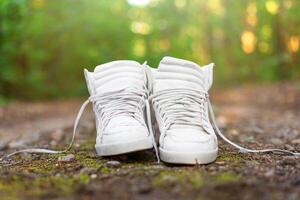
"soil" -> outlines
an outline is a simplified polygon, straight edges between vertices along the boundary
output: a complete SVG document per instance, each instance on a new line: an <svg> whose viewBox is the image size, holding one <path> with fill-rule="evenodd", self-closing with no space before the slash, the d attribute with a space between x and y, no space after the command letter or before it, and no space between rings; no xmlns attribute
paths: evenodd
<svg viewBox="0 0 300 200"><path fill-rule="evenodd" d="M181 165L157 164L153 150L112 157L98 157L94 151L95 131L93 118L90 107L82 119L74 147L68 152L64 154L20 154L4 161L0 165L0 199L154 199L290 199L300 199L300 158L281 154L264 154L240 153L233 147L219 139L219 154L216 162L206 165L185 166ZM213 89L211 93L211 97L218 123L224 134L234 141L247 147L256 148L276 147L300 152L300 83L281 83L276 85L262 86L244 86L239 88ZM54 149L62 149L66 147L71 138L73 121L82 101L77 99L48 102L13 102L6 106L0 108L0 156L25 147L42 147Z"/></svg>

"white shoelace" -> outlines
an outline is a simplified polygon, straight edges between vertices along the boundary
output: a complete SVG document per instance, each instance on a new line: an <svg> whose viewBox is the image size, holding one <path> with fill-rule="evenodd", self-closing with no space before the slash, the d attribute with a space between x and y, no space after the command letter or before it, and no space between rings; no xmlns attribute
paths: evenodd
<svg viewBox="0 0 300 200"><path fill-rule="evenodd" d="M165 104L164 108L158 107L162 112L165 108L166 113L164 115L163 119L168 130L173 125L192 125L206 127L208 122L205 116L205 110L204 106L206 101L208 104L208 109L212 124L218 135L225 141L235 147L241 152L261 153L274 152L289 154L296 156L300 156L300 152L294 152L287 150L273 148L271 149L251 149L243 147L233 142L223 135L217 125L213 110L207 93L200 92L192 89L172 89L167 92L155 94L151 98L154 103L159 101L161 105ZM149 102L144 92L136 91L125 91L123 90L118 92L120 98L113 97L113 93L108 93L105 95L98 95L92 96L82 104L75 120L71 142L67 148L63 150L54 150L39 148L30 148L17 151L5 156L0 159L0 162L14 155L21 153L40 153L55 154L64 153L68 151L72 148L75 138L77 132L77 128L81 117L87 105L92 102L97 108L103 104L108 103L107 105L112 105L112 99L118 99L116 103L116 110L110 109L109 107L103 106L103 110L107 109L106 112L97 112L94 114L103 116L103 127L106 127L110 119L117 114L132 116L144 124L140 115L141 107L146 106L147 123L146 125L152 138L155 151L158 162L159 162L159 155L153 131L151 119ZM172 106L179 102L177 97L180 95L185 99L183 105L185 109L180 109L182 108ZM135 101L131 102L128 101L128 97L124 98L120 97L122 92L126 92L126 95L132 96ZM126 108L136 108L129 112ZM196 103L198 104L198 108L195 107ZM166 110L167 107L171 109ZM109 97L106 100L105 97ZM142 105L144 101L145 105ZM121 105L127 105L124 107Z"/></svg>
<svg viewBox="0 0 300 200"><path fill-rule="evenodd" d="M152 102L154 107L161 113L161 117L166 130L168 130L174 126L197 126L205 129L208 127L209 123L205 114L206 110L205 105L207 96L203 93L200 93L192 90L188 92L184 89L168 89L168 91L162 91L157 93L151 97Z"/></svg>
<svg viewBox="0 0 300 200"><path fill-rule="evenodd" d="M21 153L40 153L55 154L64 153L68 151L72 148L75 138L77 132L77 128L81 117L87 105L91 102L95 105L95 114L102 118L102 132L108 124L111 118L120 115L125 115L133 117L137 120L143 125L147 127L152 138L155 151L158 162L159 162L159 158L158 151L153 132L152 124L151 122L150 107L148 99L148 93L142 90L134 89L135 88L128 90L121 90L104 94L100 94L92 96L87 100L83 103L78 113L74 124L71 142L67 148L63 150L54 150L39 148L30 148L17 151L3 157L0 160L1 161L14 155ZM144 106L146 110L147 120L146 124L144 123L143 118L143 110Z"/></svg>
<svg viewBox="0 0 300 200"><path fill-rule="evenodd" d="M243 147L233 142L223 135L217 125L212 107L207 93L198 91L193 89L170 89L167 91L159 92L151 97L154 106L156 106L159 111L163 113L162 116L163 123L167 131L171 126L180 125L184 125L201 126L206 130L208 121L206 116L205 103L208 103L208 110L211 120L213 126L218 135L225 141L230 144L244 153L248 152L253 153L259 153L276 152L294 155L295 156L300 156L300 152L293 152L288 150L272 148L270 149L251 149ZM178 107L177 104L182 104L183 106Z"/></svg>
<svg viewBox="0 0 300 200"><path fill-rule="evenodd" d="M236 148L241 152L244 153L248 153L246 152L253 153L260 153L277 152L281 153L290 154L296 156L300 156L300 152L295 152L287 150L281 149L272 148L268 149L252 149L244 147L241 146L233 142L223 135L219 128L218 128L214 114L209 98L208 100L208 104L210 117L212 121L212 124L217 133L222 139Z"/></svg>

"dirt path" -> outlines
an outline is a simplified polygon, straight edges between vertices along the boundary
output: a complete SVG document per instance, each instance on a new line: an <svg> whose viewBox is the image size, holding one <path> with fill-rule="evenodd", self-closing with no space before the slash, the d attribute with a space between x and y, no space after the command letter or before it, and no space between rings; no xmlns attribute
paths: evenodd
<svg viewBox="0 0 300 200"><path fill-rule="evenodd" d="M75 146L68 154L60 155L34 155L24 154L13 158L0 166L0 199L42 199L46 198L61 199L203 199L300 199L300 159L286 155L262 154L248 154L238 153L234 148L220 140L220 151L216 162L208 165L196 166L178 166L162 164L156 164L155 157L152 151L142 152L122 156L105 158L98 158L95 154L93 149L95 134L92 115L89 111L83 118ZM300 150L300 89L299 84L287 83L273 86L265 86L259 89L254 86L231 89L217 89L212 92L211 96L219 125L225 134L231 139L246 146L255 148L274 147L292 150ZM72 124L81 102L80 100L68 100L68 101L33 103L14 103L4 108L0 108L0 140L1 155L26 146L40 146L58 149L63 148L70 140Z"/></svg>

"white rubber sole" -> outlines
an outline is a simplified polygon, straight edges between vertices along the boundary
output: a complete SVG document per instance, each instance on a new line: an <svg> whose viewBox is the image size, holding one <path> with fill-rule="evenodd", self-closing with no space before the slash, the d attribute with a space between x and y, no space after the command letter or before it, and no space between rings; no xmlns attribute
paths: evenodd
<svg viewBox="0 0 300 200"><path fill-rule="evenodd" d="M96 151L99 156L110 156L124 154L133 152L140 151L153 148L153 144L152 139L151 137L147 137L142 139L125 142L119 143L105 144L97 145L96 143L95 147Z"/></svg>
<svg viewBox="0 0 300 200"><path fill-rule="evenodd" d="M160 159L163 161L167 163L180 164L192 164L190 165L199 164L207 164L215 161L217 157L218 152L218 148L212 151L206 152L190 152L186 153L170 151L167 151L161 148L159 148L160 155Z"/></svg>

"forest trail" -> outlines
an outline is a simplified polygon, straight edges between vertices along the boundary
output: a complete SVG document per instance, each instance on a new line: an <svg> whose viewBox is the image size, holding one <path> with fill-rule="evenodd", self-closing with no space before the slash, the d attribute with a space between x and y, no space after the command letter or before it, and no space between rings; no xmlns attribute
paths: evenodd
<svg viewBox="0 0 300 200"><path fill-rule="evenodd" d="M140 152L122 156L102 158L97 157L94 150L95 131L93 118L90 107L83 116L73 149L68 153L61 155L38 155L24 154L13 157L0 165L0 196L4 199L42 199L47 198L63 199L164 199L300 199L300 163L298 158L287 155L271 154L248 154L240 153L230 145L219 139L219 156L215 162L207 165L187 166L167 165L163 163L157 164L153 151ZM282 83L270 86L247 86L238 88L214 89L211 94L211 100L213 104L218 123L224 134L234 141L247 147L256 148L274 147L300 151L300 83ZM30 103L14 102L0 109L0 144L1 156L18 148L31 147L45 147L53 149L64 149L70 140L74 120L81 103L85 100L77 99Z"/></svg>

